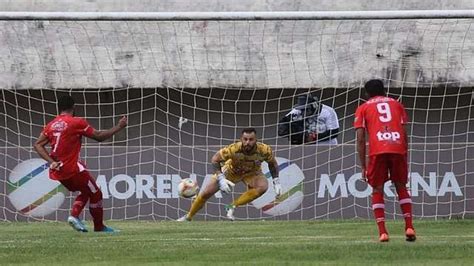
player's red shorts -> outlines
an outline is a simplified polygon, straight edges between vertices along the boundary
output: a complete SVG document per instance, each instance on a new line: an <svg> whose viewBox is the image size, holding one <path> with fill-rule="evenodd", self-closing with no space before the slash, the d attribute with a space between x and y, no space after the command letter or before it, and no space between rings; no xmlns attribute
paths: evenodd
<svg viewBox="0 0 474 266"><path fill-rule="evenodd" d="M369 156L369 162L367 172L368 183L373 187L379 186L383 185L386 181L390 180L394 183L397 182L401 183L406 184L408 180L408 172L407 155L390 153L380 154Z"/></svg>
<svg viewBox="0 0 474 266"><path fill-rule="evenodd" d="M95 180L87 170L85 170L70 178L62 180L59 180L68 190L73 192L78 191L85 194L90 195L100 192L100 189L96 183Z"/></svg>

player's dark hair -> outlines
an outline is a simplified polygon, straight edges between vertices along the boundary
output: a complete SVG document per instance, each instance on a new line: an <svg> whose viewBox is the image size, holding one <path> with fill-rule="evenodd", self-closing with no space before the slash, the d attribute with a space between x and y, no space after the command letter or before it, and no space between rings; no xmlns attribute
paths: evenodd
<svg viewBox="0 0 474 266"><path fill-rule="evenodd" d="M243 129L241 134L243 135L245 133L249 133L247 134L253 133L257 134L256 130L257 129L253 128L248 127L250 128L245 128Z"/></svg>
<svg viewBox="0 0 474 266"><path fill-rule="evenodd" d="M61 112L66 111L73 110L74 104L75 104L74 100L71 96L67 95L63 96L61 96L58 100L58 111Z"/></svg>
<svg viewBox="0 0 474 266"><path fill-rule="evenodd" d="M382 81L378 79L372 79L374 80L369 80L365 85L365 90L369 97L380 96L385 96L386 94L386 92Z"/></svg>

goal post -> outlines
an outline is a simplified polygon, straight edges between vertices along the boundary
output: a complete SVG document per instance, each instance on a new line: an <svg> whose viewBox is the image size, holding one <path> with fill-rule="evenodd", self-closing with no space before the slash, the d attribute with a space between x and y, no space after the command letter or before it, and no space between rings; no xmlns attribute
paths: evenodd
<svg viewBox="0 0 474 266"><path fill-rule="evenodd" d="M414 203L414 215L418 218L436 218L472 217L474 212L474 68L474 11L470 10L408 11L282 12L189 12L149 13L79 12L0 12L0 181L0 220L16 221L33 220L65 220L74 195L48 179L46 169L32 147L43 126L57 114L56 101L61 95L71 94L77 102L76 114L86 118L97 129L111 128L123 114L129 117L129 126L111 140L100 144L86 139L81 155L103 190L106 219L140 219L171 220L183 215L190 205L190 200L177 198L177 186L180 179L190 177L203 187L211 174L210 157L220 148L237 140L243 127L256 127L260 141L272 146L278 158L285 197L275 205L273 189L249 205L238 208L235 215L240 220L274 219L289 220L371 218L369 188L359 180L353 123L355 109L365 99L361 87L370 78L380 78L387 87L389 95L400 100L410 115L409 134L410 188ZM290 145L287 139L278 136L278 120L290 111L297 97L309 93L318 96L322 103L335 109L339 123L338 145ZM216 194L195 217L201 220L218 220L224 217L224 207L246 189L239 183L231 195ZM393 187L385 189L388 218L401 218Z"/></svg>

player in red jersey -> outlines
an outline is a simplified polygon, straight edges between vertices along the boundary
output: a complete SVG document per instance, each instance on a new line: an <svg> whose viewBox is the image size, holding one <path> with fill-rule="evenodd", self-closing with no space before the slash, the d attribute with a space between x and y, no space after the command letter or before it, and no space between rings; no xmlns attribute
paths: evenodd
<svg viewBox="0 0 474 266"><path fill-rule="evenodd" d="M365 85L365 90L370 99L357 108L355 116L354 126L356 130L357 148L362 169L362 178L368 182L373 188L372 199L372 206L379 231L379 241L384 242L389 240L388 232L385 227L385 216L383 188L386 181L391 180L395 186L399 198L399 202L405 221L405 233L407 241L415 241L416 237L412 222L412 201L406 187L408 180L408 166L407 159L408 143L407 136L404 125L408 123L408 117L402 104L396 100L387 96L382 81L378 80L370 80ZM368 136L369 156L368 165L366 161L366 131Z"/></svg>
<svg viewBox="0 0 474 266"><path fill-rule="evenodd" d="M89 208L94 224L94 231L109 232L116 232L111 227L107 227L103 223L102 192L91 175L85 168L85 164L79 160L79 156L81 148L82 135L100 142L108 139L127 125L127 117L121 118L117 125L107 130L99 131L90 126L86 120L74 116L74 99L70 96L63 96L58 101L58 110L60 114L57 117L47 124L37 140L34 147L38 154L44 159L49 162L49 175L51 179L60 181L69 191L79 191L80 193L76 198L72 206L71 214L68 219L68 223L76 230L82 232L87 232L87 228L78 217L89 200ZM52 150L48 153L45 147L49 143Z"/></svg>

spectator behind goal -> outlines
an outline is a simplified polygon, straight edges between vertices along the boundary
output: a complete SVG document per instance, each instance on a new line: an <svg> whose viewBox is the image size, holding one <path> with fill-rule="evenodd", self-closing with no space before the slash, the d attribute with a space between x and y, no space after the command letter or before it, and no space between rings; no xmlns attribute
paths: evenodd
<svg viewBox="0 0 474 266"><path fill-rule="evenodd" d="M306 143L329 144L333 145L338 144L337 138L339 131L339 126L338 117L334 109L327 105L320 103L319 98L309 93L307 94L298 96L296 104L291 111L280 119L278 127L278 135L282 137L287 137L292 145L296 145Z"/></svg>

